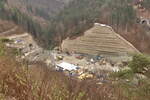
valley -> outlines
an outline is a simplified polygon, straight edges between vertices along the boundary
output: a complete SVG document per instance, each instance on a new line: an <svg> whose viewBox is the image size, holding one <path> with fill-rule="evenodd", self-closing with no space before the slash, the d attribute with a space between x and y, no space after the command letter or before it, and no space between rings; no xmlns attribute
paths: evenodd
<svg viewBox="0 0 150 100"><path fill-rule="evenodd" d="M0 3L0 100L149 100L150 96L150 24L150 12L149 0L1 0Z"/></svg>
<svg viewBox="0 0 150 100"><path fill-rule="evenodd" d="M135 73L135 74L128 73L132 75L131 76L127 77L128 74L121 74L124 76L117 76L119 75L125 71L130 69L131 68L127 66L128 61L132 61L132 59L121 59L121 56L119 56L118 60L114 62L110 59L114 59L115 58L108 59L107 57L100 55L98 56L82 54L81 53L73 52L63 51L58 47L53 50L45 50L37 45L36 43L30 34L26 33L22 32L24 33L7 35L0 34L4 37L2 38L8 39L11 41L9 42L4 42L4 43L9 50L14 49L12 48L19 50L17 54L13 60L14 60L13 62L9 62L12 60L8 60L8 63L12 68L16 59L16 63L20 62L21 63L25 66L25 69L18 69L18 67L15 73L24 79L25 79L25 77L21 75L27 75L30 77L29 79L23 81L22 79L18 78L18 76L9 76L11 79L11 77L15 77L21 81L16 81L13 83L14 85L4 83L8 85L10 91L12 86L14 86L16 82L18 82L17 84L20 84L20 86L24 86L23 84L29 85L30 81L30 78L38 82L38 87L41 87L43 91L47 91L53 87L46 88L45 90L43 85L41 84L41 80L44 81L47 86L49 86L49 82L50 83L54 85L59 89L61 85L58 84L60 80L65 83L62 84L64 85L68 84L67 86L75 85L75 84L82 87L82 82L86 82L83 84L89 89L94 89L94 87L96 92L97 90L96 97L92 95L89 90L82 89L86 92L87 96L91 95L95 100L99 100L99 97L103 98L104 95L111 95L106 99L109 100L116 100L114 99L120 100L117 98L125 98L123 94L119 90L124 88L118 84L122 83L121 84L126 86L131 89L136 88L131 86L128 87L128 85L131 84L135 86L136 84L136 86L140 85L141 79L141 78L145 80L146 78L147 82L143 84L146 88L149 81L149 79L146 73L150 70L145 65L144 70L146 67L146 72L144 72L144 74ZM6 69L2 69L5 70L2 74L4 77L9 71L9 66L7 64L3 64L7 61L1 56L0 57L0 68L4 68L1 65L4 65ZM22 96L18 96L10 92L6 94L10 94L9 98L20 98L22 99L27 97ZM132 94L135 99L137 100L144 97L140 95L138 96ZM132 91L132 93L143 92L143 88L137 88L139 89L135 92ZM16 91L17 94L21 94L26 95L22 92L18 93L17 90L19 89L14 88L11 90ZM108 27L106 26L102 26L106 28L104 28L107 34L108 30L110 33L113 32L108 29L107 32L106 30ZM131 46L127 43L128 46L137 52L139 52L139 51ZM79 69L69 70L73 67L70 66L75 66ZM30 90L30 92L33 92L33 90L27 87L23 87ZM62 64L65 64L66 68L65 70L61 69L64 68ZM73 90L72 93L73 93L75 98L76 98L76 94ZM46 75L46 77L50 77L52 78L48 78L48 84L47 82L47 78L45 79L45 75ZM95 28L97 28L104 29L99 26ZM150 95L146 95L146 100L149 96ZM83 96L83 98L88 98L90 97ZM9 52L8 54L7 52L8 56L3 56L5 57L9 57ZM19 82L22 81L26 83L19 83ZM108 88L109 92L104 89ZM37 97L33 96L32 95L32 99ZM115 85L119 86L119 89L115 87L117 86ZM99 95L102 91L103 95ZM15 96L11 97L10 95L12 94ZM47 98L44 94L43 98ZM19 70L22 71L20 75ZM140 58L141 60L146 58ZM27 70L28 74L25 74ZM54 91L53 91L53 93L58 93ZM110 87L111 85L115 88ZM37 93L38 97L36 98L40 97ZM15 67L13 68L14 72ZM112 78L113 75L115 78ZM28 92L25 89L26 93ZM87 86L91 86L90 88ZM126 91L127 93L130 91ZM120 93L122 94L118 94L118 92ZM3 78L0 77L2 80ZM124 80L124 78L123 77L126 77ZM116 78L119 78L119 80L117 79ZM54 83L57 82L58 80L58 83ZM2 91L5 91L5 87L4 90ZM68 81L68 83L65 82ZM35 91L38 92L38 90ZM69 97L68 100L70 100ZM54 77L56 76L57 78ZM133 80L131 79L134 78ZM74 83L69 83L72 82ZM69 91L71 90L66 90ZM65 94L68 95L70 94Z"/></svg>

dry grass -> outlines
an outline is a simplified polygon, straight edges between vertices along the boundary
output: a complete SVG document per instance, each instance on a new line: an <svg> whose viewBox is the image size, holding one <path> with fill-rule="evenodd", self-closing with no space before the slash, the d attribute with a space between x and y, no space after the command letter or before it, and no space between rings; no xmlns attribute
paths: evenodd
<svg viewBox="0 0 150 100"><path fill-rule="evenodd" d="M5 98L9 97L10 98L14 98L17 100L115 100L119 100L117 95L114 92L114 88L111 87L111 85L102 85L100 86L89 80L80 82L78 81L65 76L62 73L53 71L48 69L41 63L40 63L34 67L30 68L26 66L19 64L17 64L12 61L10 61L9 65L1 66L0 67L3 72L0 78L0 92ZM7 62L5 60L5 59L3 61Z"/></svg>
<svg viewBox="0 0 150 100"><path fill-rule="evenodd" d="M14 52L11 50L5 50L5 54L2 56L0 56L0 100L130 100L128 97L123 96L123 88L121 88L115 85L109 84L97 85L95 81L93 80L89 80L79 81L70 77L65 76L63 73L54 71L50 69L44 64L40 62L37 62L37 63L30 66L28 64L26 61L18 62L15 60L15 56L11 54ZM132 98L131 100L139 100L136 98L137 99Z"/></svg>
<svg viewBox="0 0 150 100"><path fill-rule="evenodd" d="M90 80L80 81L71 78L64 75L63 73L54 71L48 68L47 66L40 62L36 62L38 63L31 65L33 66L28 66L28 63L24 61L20 62L15 61L15 56L11 53L13 53L13 49L7 50L9 49L5 48L5 54L0 56L0 100L51 100L121 100L119 96L117 96L121 94L117 94L114 92L115 88L111 87L113 86L109 84L101 85L96 85L95 81Z"/></svg>

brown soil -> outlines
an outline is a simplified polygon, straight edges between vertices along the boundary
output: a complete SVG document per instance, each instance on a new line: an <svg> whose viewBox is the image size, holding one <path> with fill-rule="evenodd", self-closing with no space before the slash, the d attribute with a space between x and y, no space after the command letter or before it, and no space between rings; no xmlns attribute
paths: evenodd
<svg viewBox="0 0 150 100"><path fill-rule="evenodd" d="M12 22L4 20L0 20L0 34L1 38L3 36L9 36L13 34L22 34L24 32L22 28L19 27Z"/></svg>
<svg viewBox="0 0 150 100"><path fill-rule="evenodd" d="M138 50L131 44L122 37L116 33L110 28L98 25L97 25L85 32L85 35L78 38L74 40L64 40L62 44L62 48L64 51L67 50L82 53L90 54L94 55L101 54L106 55L117 55L121 56L125 54L138 53Z"/></svg>

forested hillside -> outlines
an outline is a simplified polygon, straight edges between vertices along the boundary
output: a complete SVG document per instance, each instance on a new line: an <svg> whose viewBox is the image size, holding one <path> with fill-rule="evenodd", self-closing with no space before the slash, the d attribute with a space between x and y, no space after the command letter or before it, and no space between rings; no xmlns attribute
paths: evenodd
<svg viewBox="0 0 150 100"><path fill-rule="evenodd" d="M74 1L70 3L68 7L67 7L60 13L54 18L54 20L51 25L52 25L53 33L56 33L58 37L59 36L62 36L56 40L58 40L60 41L69 36L72 37L80 35L86 30L92 26L94 22L97 22L110 25L111 26L115 29L115 31L121 35L130 42L137 48L142 52L150 53L149 46L150 48L149 40L150 42L150 36L147 36L148 32L144 27L137 23L137 19L142 16L138 16L137 13L137 9L134 8L135 5L134 4L133 0L81 0L74 0ZM149 0L145 0L142 4L146 9L150 8L145 7L148 1Z"/></svg>
<svg viewBox="0 0 150 100"><path fill-rule="evenodd" d="M40 43L38 44L44 44L45 42L44 40L43 42L44 38L42 41L42 36L46 36L43 34L46 33L47 30L45 26L45 28L41 26L41 23L40 23L35 20L34 20L33 16L29 16L29 15L20 11L20 9L13 7L9 7L9 5L8 5L6 0L1 0L0 3L0 18L4 20L9 20L14 22L19 25L20 25L26 30L32 34L32 35L35 39L36 40ZM51 44L50 42L49 44Z"/></svg>
<svg viewBox="0 0 150 100"><path fill-rule="evenodd" d="M53 33L51 35L51 31L49 27L50 24L49 24L52 19L53 16L57 14L60 10L62 10L64 6L68 4L71 0L41 0L43 1L39 0L1 0L0 3L0 18L4 20L9 20L13 21L17 24L21 25L24 29L31 33L35 39L40 45L44 47L49 48L54 45L55 41L53 42L54 37L53 35L52 37Z"/></svg>
<svg viewBox="0 0 150 100"><path fill-rule="evenodd" d="M0 0L0 100L149 100L150 96L150 56L143 53L150 53L150 0L144 0L142 3L141 0Z"/></svg>
<svg viewBox="0 0 150 100"><path fill-rule="evenodd" d="M132 3L131 0L126 0L122 1L118 0L85 0L79 1L81 0L75 0L65 9L55 17L54 22L57 23L57 27L59 27L59 31L61 31L57 33L64 33L64 34L68 33L67 36L70 35L75 35L79 34L85 30L95 22L99 22L111 25L118 29L120 28L127 29L132 26L135 22L136 18L136 14L132 6L133 5L127 5Z"/></svg>
<svg viewBox="0 0 150 100"><path fill-rule="evenodd" d="M66 0L43 0L45 1L36 0L33 2L33 0L25 0L27 1L17 0L20 1L25 2L27 6L27 11L23 12L23 10L18 8L18 6L13 5L15 6L10 5L10 1L12 2L14 0L7 0L8 1L6 6L4 8L4 4L3 1L6 1L2 0L0 4L1 5L1 9L2 11L0 12L1 16L0 17L3 18L7 19L12 20L16 23L21 25L31 33L39 43L40 45L45 47L50 48L61 43L64 38L69 37L75 37L83 34L84 31L92 27L93 23L97 22L110 25L114 28L116 32L120 34L133 44L138 49L143 52L150 53L149 46L150 48L149 40L150 42L150 38L148 35L147 37L147 32L143 27L143 26L138 25L136 21L139 16L136 15L136 9L134 9L133 0L72 0L74 1ZM149 0L144 0L141 5L146 8L149 12ZM46 22L46 26L40 23L42 22L36 20L34 19L41 19L46 20L43 22ZM51 9L46 7L48 7L48 3L50 3L54 4ZM51 10L57 13L56 13L52 16L50 16L50 14ZM64 9L60 9L65 5L66 5ZM57 8L61 11L57 12ZM34 15L30 14L34 12ZM46 4L45 3L47 4L46 6L42 6ZM59 5L64 5L60 7L59 6ZM33 5L31 8L32 3ZM49 10L50 9L50 12L48 12Z"/></svg>
<svg viewBox="0 0 150 100"><path fill-rule="evenodd" d="M55 15L56 14L62 9L64 9L62 8L70 2L68 1L72 1L70 0L7 0L8 5L11 7L15 7L19 9L25 13L33 16L43 17L45 19L50 19L50 17Z"/></svg>

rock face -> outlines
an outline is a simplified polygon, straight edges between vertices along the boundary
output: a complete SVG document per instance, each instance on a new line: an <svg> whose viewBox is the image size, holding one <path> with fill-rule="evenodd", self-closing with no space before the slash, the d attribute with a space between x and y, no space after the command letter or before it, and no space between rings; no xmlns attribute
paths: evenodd
<svg viewBox="0 0 150 100"><path fill-rule="evenodd" d="M62 46L62 50L64 51L68 50L66 51L81 53L94 55L101 54L99 55L110 56L127 56L134 53L139 53L139 51L130 43L122 37L116 33L114 31L111 27L103 24L95 23L94 27L86 31L84 35L73 40L67 39L63 41Z"/></svg>

